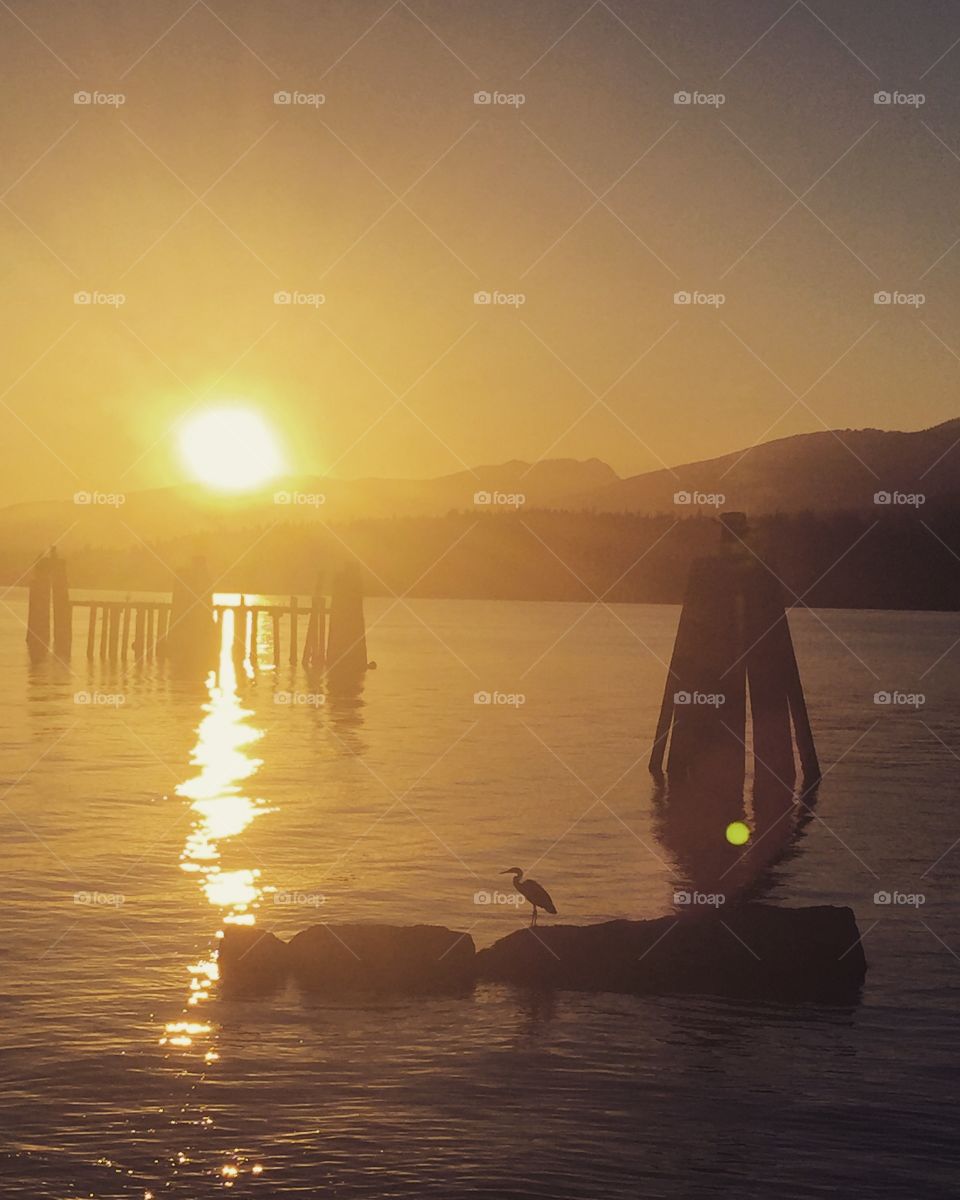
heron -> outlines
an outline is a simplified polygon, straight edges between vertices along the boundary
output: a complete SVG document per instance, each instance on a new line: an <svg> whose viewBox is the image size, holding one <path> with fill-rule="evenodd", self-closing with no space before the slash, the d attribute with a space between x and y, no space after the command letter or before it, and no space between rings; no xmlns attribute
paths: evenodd
<svg viewBox="0 0 960 1200"><path fill-rule="evenodd" d="M538 907L555 916L557 910L550 896L544 887L536 881L531 879L524 879L524 870L518 867L514 867L501 872L501 874L510 874L514 876L513 882L515 890L528 900L533 907L531 922L531 927L537 924Z"/></svg>

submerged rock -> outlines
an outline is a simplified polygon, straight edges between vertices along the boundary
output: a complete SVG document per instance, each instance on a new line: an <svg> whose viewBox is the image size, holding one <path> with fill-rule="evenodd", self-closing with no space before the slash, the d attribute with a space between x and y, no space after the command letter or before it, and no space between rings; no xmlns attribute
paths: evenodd
<svg viewBox="0 0 960 1200"><path fill-rule="evenodd" d="M794 909L760 905L746 905L728 910L641 921L618 920L590 926L546 925L517 931L476 955L477 978L533 986L643 994L696 993L738 997L787 1000L844 1001L856 998L865 976L866 963L854 914L849 907L820 906Z"/></svg>
<svg viewBox="0 0 960 1200"><path fill-rule="evenodd" d="M361 923L313 926L295 935L288 944L257 928L229 926L221 942L219 960L221 980L227 992L261 993L279 987L292 978L304 991L331 993L354 991L413 993L456 990L473 985L476 948L470 935L438 926L395 926Z"/></svg>

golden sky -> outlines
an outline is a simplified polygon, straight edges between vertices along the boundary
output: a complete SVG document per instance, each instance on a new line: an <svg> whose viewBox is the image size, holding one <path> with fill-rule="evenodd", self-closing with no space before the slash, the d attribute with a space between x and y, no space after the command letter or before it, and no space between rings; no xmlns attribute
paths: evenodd
<svg viewBox="0 0 960 1200"><path fill-rule="evenodd" d="M269 416L297 472L423 477L513 458L602 457L623 475L708 457L782 435L831 427L921 428L957 415L960 151L959 14L955 4L754 2L478 0L85 3L12 1L0 8L0 302L5 336L1 376L2 503L68 495L81 486L125 491L183 481L173 428L189 411L238 398ZM877 305L877 291L922 300ZM476 292L523 299L478 305ZM697 293L701 303L675 304L675 292ZM476 103L474 93L499 93L498 103ZM897 93L894 104L875 103L875 92Z"/></svg>

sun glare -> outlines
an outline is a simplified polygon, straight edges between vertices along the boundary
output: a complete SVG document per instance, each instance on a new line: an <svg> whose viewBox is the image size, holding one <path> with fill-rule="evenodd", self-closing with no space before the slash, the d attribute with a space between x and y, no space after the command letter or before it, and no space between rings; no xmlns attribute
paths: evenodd
<svg viewBox="0 0 960 1200"><path fill-rule="evenodd" d="M239 491L252 489L266 483L284 470L283 458L275 433L257 412L243 407L221 407L204 411L184 421L179 434L179 449L183 464L193 479L214 489L225 491Z"/></svg>

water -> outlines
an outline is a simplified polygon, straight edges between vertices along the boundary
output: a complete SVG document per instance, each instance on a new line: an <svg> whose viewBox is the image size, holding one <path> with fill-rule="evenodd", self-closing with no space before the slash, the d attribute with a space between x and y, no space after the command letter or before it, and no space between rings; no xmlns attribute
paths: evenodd
<svg viewBox="0 0 960 1200"><path fill-rule="evenodd" d="M520 863L552 891L562 919L581 922L672 913L674 889L688 882L658 812L645 764L678 614L672 607L368 601L370 653L380 662L359 696L320 698L287 666L209 688L171 680L164 666L86 664L80 639L72 670L25 663L23 596L11 592L0 610L0 761L5 862L0 1010L4 1067L2 1197L288 1196L451 1197L948 1196L956 1179L955 1018L960 947L956 787L960 732L957 662L957 614L797 613L791 619L825 775L816 810L773 872L765 898L777 903L850 903L858 914L870 968L861 1003L849 1009L765 1005L706 999L561 994L542 998L484 985L471 998L331 1004L288 993L272 1001L221 1002L210 978L215 934L227 920L254 920L286 937L316 919L440 923L469 930L481 945L516 928L526 916L508 903L476 903L476 894L509 891L498 871ZM874 704L877 690L925 694L923 707ZM876 905L876 891L924 895L924 904ZM522 696L523 704L475 704L477 691Z"/></svg>

